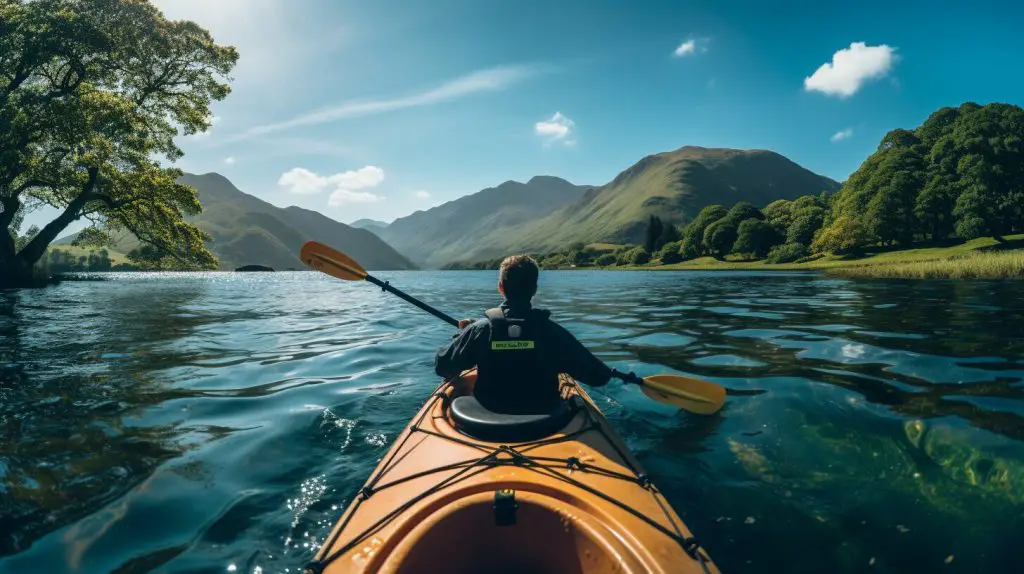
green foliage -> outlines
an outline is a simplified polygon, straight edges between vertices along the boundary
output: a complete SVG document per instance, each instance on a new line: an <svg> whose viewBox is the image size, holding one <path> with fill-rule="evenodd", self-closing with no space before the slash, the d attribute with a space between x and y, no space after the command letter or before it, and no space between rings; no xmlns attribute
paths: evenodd
<svg viewBox="0 0 1024 574"><path fill-rule="evenodd" d="M737 225L744 220L753 218L756 219L761 220L765 219L765 215L757 208L749 203L745 202L738 202L730 209L726 217L736 223Z"/></svg>
<svg viewBox="0 0 1024 574"><path fill-rule="evenodd" d="M684 228L683 233L682 246L680 251L684 260L692 259L699 257L705 253L704 242L704 237L707 227L726 216L729 212L724 206L715 204L708 206L701 210L697 217Z"/></svg>
<svg viewBox="0 0 1024 574"><path fill-rule="evenodd" d="M811 244L815 233L822 227L826 213L822 207L814 206L810 206L795 212L791 222L786 232L786 241L790 243L799 243L806 246Z"/></svg>
<svg viewBox="0 0 1024 574"><path fill-rule="evenodd" d="M849 216L842 216L827 227L821 229L816 236L812 245L812 250L817 253L832 252L839 254L856 253L869 243L870 233L861 218Z"/></svg>
<svg viewBox="0 0 1024 574"><path fill-rule="evenodd" d="M86 255L77 256L73 253L54 248L49 250L41 263L50 273L85 272L99 272L112 270L113 265L107 250L102 249L97 252L91 251Z"/></svg>
<svg viewBox="0 0 1024 574"><path fill-rule="evenodd" d="M607 266L615 265L617 261L617 257L614 253L606 252L597 257L595 264L602 267Z"/></svg>
<svg viewBox="0 0 1024 574"><path fill-rule="evenodd" d="M721 259L731 252L738 235L738 223L729 217L725 217L714 222L705 229L704 236L702 244L705 252L716 258Z"/></svg>
<svg viewBox="0 0 1024 574"><path fill-rule="evenodd" d="M943 108L934 113L915 131L896 129L886 134L878 148L847 181L832 201L822 234L825 239L815 242L815 247L843 244L849 250L878 243L906 245L919 240L943 240L953 233L964 238L987 236L998 237L1024 229L1024 124L1024 110L1017 106L997 103L983 106L968 102L957 108ZM840 240L838 227L857 231L856 236Z"/></svg>
<svg viewBox="0 0 1024 574"><path fill-rule="evenodd" d="M809 251L806 245L799 243L790 242L774 246L767 255L766 261L773 264L788 263L796 261L809 255Z"/></svg>
<svg viewBox="0 0 1024 574"><path fill-rule="evenodd" d="M764 258L773 247L781 243L784 239L774 226L765 220L754 218L742 220L737 229L737 238L733 246L733 252L752 255L756 258Z"/></svg>
<svg viewBox="0 0 1024 574"><path fill-rule="evenodd" d="M0 134L0 227L7 229L25 201L55 207L60 213L17 253L0 233L0 265L6 274L21 274L42 258L48 245L72 222L86 216L104 230L130 232L185 265L206 269L217 263L203 243L210 238L183 218L202 210L194 190L177 182L181 170L162 168L156 158L175 160L183 156L173 138L210 128L210 102L223 99L230 91L225 81L239 56L233 48L217 46L209 33L190 21L166 21L150 3L133 0L93 0L84 10L79 0L5 0L1 6L3 29L0 40Z"/></svg>
<svg viewBox="0 0 1024 574"><path fill-rule="evenodd" d="M776 228L780 234L786 234L791 223L794 209L793 201L781 199L768 204L762 211L766 220Z"/></svg>
<svg viewBox="0 0 1024 574"><path fill-rule="evenodd" d="M629 263L633 265L642 265L648 263L651 258L650 254L644 247L636 247L629 252Z"/></svg>
<svg viewBox="0 0 1024 574"><path fill-rule="evenodd" d="M660 250L667 244L680 241L681 235L679 228L675 225L671 223L663 223L663 230L656 242L656 250Z"/></svg>
<svg viewBox="0 0 1024 574"><path fill-rule="evenodd" d="M664 229L664 225L659 217L653 215L649 217L645 233L644 247L649 253L657 251L660 247L658 243Z"/></svg>
<svg viewBox="0 0 1024 574"><path fill-rule="evenodd" d="M661 248L654 256L664 264L668 264L681 262L683 260L680 252L682 245L682 241L675 241L664 244Z"/></svg>

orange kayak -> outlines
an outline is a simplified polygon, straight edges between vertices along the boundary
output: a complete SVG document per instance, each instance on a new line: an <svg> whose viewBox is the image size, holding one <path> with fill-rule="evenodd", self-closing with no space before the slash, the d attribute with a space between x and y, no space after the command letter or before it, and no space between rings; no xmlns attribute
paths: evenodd
<svg viewBox="0 0 1024 574"><path fill-rule="evenodd" d="M403 431L338 522L305 573L377 573L398 574L441 572L448 574L533 572L537 573L717 573L717 569L582 388L572 379L562 376L563 407L547 415L500 415L484 410L471 395L476 372L471 371L440 386Z"/></svg>

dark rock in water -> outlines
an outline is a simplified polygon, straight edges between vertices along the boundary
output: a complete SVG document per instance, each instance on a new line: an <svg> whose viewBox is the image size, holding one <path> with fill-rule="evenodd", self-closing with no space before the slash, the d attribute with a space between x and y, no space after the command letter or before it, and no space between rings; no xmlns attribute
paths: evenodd
<svg viewBox="0 0 1024 574"><path fill-rule="evenodd" d="M236 272L272 272L275 270L267 266L256 265L247 265L235 269Z"/></svg>

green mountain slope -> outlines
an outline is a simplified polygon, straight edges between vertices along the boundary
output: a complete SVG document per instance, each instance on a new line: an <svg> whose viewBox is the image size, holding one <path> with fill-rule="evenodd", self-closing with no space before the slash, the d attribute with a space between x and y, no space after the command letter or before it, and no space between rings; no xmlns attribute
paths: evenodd
<svg viewBox="0 0 1024 574"><path fill-rule="evenodd" d="M389 224L385 222L371 219L367 219L363 218L348 224L350 227L358 229L366 229L372 231L379 231L389 226Z"/></svg>
<svg viewBox="0 0 1024 574"><path fill-rule="evenodd" d="M264 265L280 270L291 268L305 268L297 256L301 245L308 240L318 240L349 254L370 270L416 268L411 262L370 231L350 227L313 211L295 207L283 209L240 191L227 178L215 173L201 175L187 174L180 180L197 189L204 212L191 219L214 238L209 247L219 260L221 269L231 270L244 265ZM140 244L130 233L115 238L114 250L126 253ZM66 238L60 242L70 242L71 238Z"/></svg>
<svg viewBox="0 0 1024 574"><path fill-rule="evenodd" d="M839 183L811 172L776 153L763 150L716 149L687 146L674 151L648 156L618 175L612 182L588 192L581 200L517 231L503 250L544 251L558 249L575 242L637 243L641 241L648 216L657 214L662 220L680 224L688 222L705 206L713 204L731 205L743 200L761 208L776 199L787 199L839 189Z"/></svg>
<svg viewBox="0 0 1024 574"><path fill-rule="evenodd" d="M514 231L577 201L589 190L591 186L578 186L557 177L537 176L525 183L511 181L396 220L383 229L374 229L383 239L416 262L428 266L436 267L451 261L486 257L493 253L501 251L512 242Z"/></svg>

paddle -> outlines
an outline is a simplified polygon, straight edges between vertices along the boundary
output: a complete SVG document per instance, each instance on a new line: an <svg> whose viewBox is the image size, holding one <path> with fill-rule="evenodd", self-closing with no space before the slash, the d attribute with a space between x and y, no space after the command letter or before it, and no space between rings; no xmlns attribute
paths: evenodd
<svg viewBox="0 0 1024 574"><path fill-rule="evenodd" d="M628 383L637 384L646 395L654 400L699 414L713 414L723 407L726 394L724 387L707 381L675 375L662 374L642 378L632 373L625 373L612 369L613 376ZM446 314L393 287L386 281L382 281L372 276L357 262L343 253L316 241L309 241L301 247L300 258L307 266L342 280L353 281L368 281L454 326L458 326L458 321Z"/></svg>
<svg viewBox="0 0 1024 574"><path fill-rule="evenodd" d="M367 281L382 288L383 291L391 293L450 324L457 327L458 321L446 314L393 287L386 281L381 281L366 272L360 264L346 255L330 247L315 241L309 241L300 248L300 258L307 266L342 280L357 281Z"/></svg>

